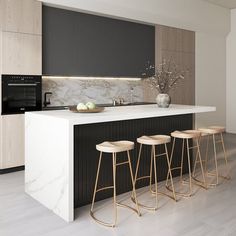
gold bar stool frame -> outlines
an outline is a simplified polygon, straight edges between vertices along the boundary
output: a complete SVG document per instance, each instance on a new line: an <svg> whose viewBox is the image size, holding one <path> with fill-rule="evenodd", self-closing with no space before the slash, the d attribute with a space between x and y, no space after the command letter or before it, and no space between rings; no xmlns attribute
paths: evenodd
<svg viewBox="0 0 236 236"><path fill-rule="evenodd" d="M115 142L104 142L100 144L96 145L96 149L101 152L100 153L99 161L97 171L95 184L90 214L92 217L96 222L105 226L111 227L115 227L117 222L117 206L124 207L125 207L134 211L140 216L139 206L138 205L136 195L135 187L132 169L129 151L135 148L134 147L134 143L129 141L117 141ZM134 197L135 201L135 208L133 208L127 205L119 203L116 200L116 167L119 166L124 165L128 163L130 172L133 189L132 193ZM114 216L114 222L112 223L108 223L100 220L95 217L93 209L94 209L94 204L96 196L96 193L108 189L113 189L113 194ZM113 185L105 187L98 189L97 188L98 181L101 164L102 156L103 153L110 153L112 154L113 166ZM120 152L127 152L127 161L122 161L124 162L117 163L117 153L119 153Z"/></svg>
<svg viewBox="0 0 236 236"><path fill-rule="evenodd" d="M140 203L138 203L139 206L147 210L157 210L158 206L158 199L157 195L160 194L166 195L176 201L176 197L172 178L172 174L170 172L170 177L172 185L172 193L173 197L165 193L159 192L158 193L157 182L157 173L156 158L162 156L166 156L166 158L168 166L168 173L170 169L170 162L167 147L167 143L170 143L171 139L171 137L166 135L154 135L152 136L144 136L137 138L137 142L140 144L138 158L135 175L135 180L134 178L135 183L140 180L145 179L149 179L149 189L151 193L155 195L155 200L156 204L155 207L147 206ZM142 176L138 177L139 166L141 157L142 147L143 145L147 145L151 146L151 155L150 170L150 174L147 176ZM158 146L159 145L164 145L165 149L165 153L156 154L156 146ZM155 191L152 190L152 169L154 169L154 179ZM135 199L132 195L132 201L135 202Z"/></svg>
<svg viewBox="0 0 236 236"><path fill-rule="evenodd" d="M219 177L227 180L231 179L230 174L230 169L229 171L227 156L224 142L223 135L224 131L225 133L225 127L217 126L211 126L207 128L201 128L197 129L200 130L202 132L203 136L207 136L207 143L205 156L205 160L202 161L205 163L204 168L207 176L211 176L216 177L216 179L215 183L207 183L207 186L210 187L214 187L218 185L219 183ZM217 158L216 144L221 144L223 151L225 163L225 165L227 169L228 175L221 175L219 174ZM210 137L212 137L212 139L214 155L215 171L211 172L208 171L208 159L209 145ZM195 173L195 169L198 162L196 161L195 162L194 167L194 171ZM220 137L219 140L216 140L216 136L218 135Z"/></svg>
<svg viewBox="0 0 236 236"><path fill-rule="evenodd" d="M170 134L174 138L173 141L171 153L170 163L172 164L173 156L176 140L177 139L182 139L182 145L181 162L181 166L177 167L170 168L170 170L168 173L166 183L166 188L171 191L172 191L172 189L168 183L169 181L169 177L172 170L180 169L180 183L183 184L189 184L189 191L187 192L182 192L176 191L176 195L178 195L184 197L191 197L193 193L192 190L192 184L194 183L197 185L206 189L206 183L205 176L202 163L199 141L201 136L201 132L197 130L186 130L184 131L175 131ZM191 149L195 149L197 150L196 155L196 159L200 164L203 181L198 180L198 179L193 177L191 167L190 151ZM189 181L187 181L183 180L183 173L184 153L184 149L186 145L187 153L188 170L189 174ZM189 145L189 140L196 140L196 145L191 147ZM195 182L192 181L195 180Z"/></svg>

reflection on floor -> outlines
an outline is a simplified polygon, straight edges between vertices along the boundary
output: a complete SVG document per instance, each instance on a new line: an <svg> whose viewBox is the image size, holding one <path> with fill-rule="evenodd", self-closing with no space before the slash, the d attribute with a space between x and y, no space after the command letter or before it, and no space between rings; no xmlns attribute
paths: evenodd
<svg viewBox="0 0 236 236"><path fill-rule="evenodd" d="M49 236L98 235L120 235L124 236L129 235L147 235L174 236L178 235L185 236L228 235L236 236L236 173L232 170L232 180L225 182L216 188L206 190L198 188L196 193L193 197L182 199L176 203L172 200L165 197L160 196L160 208L155 212L148 212L142 209L142 216L139 217L131 211L121 208L118 212L118 227L113 229L104 227L97 224L93 221L89 215L89 205L76 210L76 220L72 223L68 224L44 207L24 193L24 172L20 172L4 175L0 175L0 235L3 236ZM236 168L236 135L228 134L225 137L229 158L229 164L233 170ZM105 206L105 208L97 214L105 220L111 220L112 214L112 209L108 204L112 200L105 200L97 204L98 208ZM148 194L144 194L139 198L152 204ZM129 199L125 202L130 202L128 193L117 198L119 199Z"/></svg>

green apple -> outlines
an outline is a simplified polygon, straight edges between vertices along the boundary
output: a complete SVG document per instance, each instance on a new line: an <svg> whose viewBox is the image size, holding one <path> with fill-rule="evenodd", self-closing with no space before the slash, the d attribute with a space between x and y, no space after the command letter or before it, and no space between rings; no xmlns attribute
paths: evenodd
<svg viewBox="0 0 236 236"><path fill-rule="evenodd" d="M89 108L83 103L79 103L77 106L77 110L86 110Z"/></svg>
<svg viewBox="0 0 236 236"><path fill-rule="evenodd" d="M86 105L88 109L95 109L96 107L96 105L92 102L87 102Z"/></svg>

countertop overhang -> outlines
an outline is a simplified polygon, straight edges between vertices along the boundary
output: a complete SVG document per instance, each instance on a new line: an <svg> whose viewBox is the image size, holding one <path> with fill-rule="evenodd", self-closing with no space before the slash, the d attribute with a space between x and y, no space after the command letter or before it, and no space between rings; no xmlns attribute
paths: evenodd
<svg viewBox="0 0 236 236"><path fill-rule="evenodd" d="M57 119L63 119L69 121L73 125L77 125L97 123L125 120L139 119L155 117L172 116L176 115L191 114L207 112L212 112L216 110L216 108L212 106L199 106L181 105L171 104L169 108L160 108L155 104L150 105L128 106L106 107L104 111L99 113L74 113L68 110L39 111L37 112L27 112L26 115L40 115L49 117Z"/></svg>

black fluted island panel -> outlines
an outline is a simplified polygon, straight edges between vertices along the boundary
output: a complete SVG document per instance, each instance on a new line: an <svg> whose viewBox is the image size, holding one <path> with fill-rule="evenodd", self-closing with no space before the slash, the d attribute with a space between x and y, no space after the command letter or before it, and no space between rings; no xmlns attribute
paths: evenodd
<svg viewBox="0 0 236 236"><path fill-rule="evenodd" d="M179 130L192 129L193 123L193 117L192 113L187 115L180 115L152 118L139 119L120 121L108 122L74 126L74 207L76 208L91 203L97 168L99 153L96 149L96 144L106 141L128 140L136 142L137 137L144 135L165 134L169 135L173 130ZM105 153L102 161L98 186L106 186L112 184L112 160L111 155ZM131 182L129 174L128 164L127 166L123 166L117 167L117 193L120 194L131 190ZM140 174L145 175L149 174L150 156L150 147L144 147L143 154L145 157L140 164ZM158 181L165 180L167 173L167 166L165 158L159 157L157 163L158 177ZM174 154L173 165L179 165L181 152L181 143L177 141L177 147ZM97 193L97 200L101 200L112 196L112 190L108 190ZM138 152L138 147L136 143L134 150L131 153L133 169L135 169ZM138 187L142 187L148 185L148 180L143 180L138 182ZM122 161L126 154L117 154L117 162ZM170 152L171 145L168 145L169 151ZM185 166L183 171L187 171L186 166ZM177 171L174 176L179 174ZM159 149L158 149L158 151L164 151Z"/></svg>

